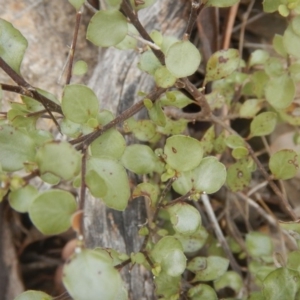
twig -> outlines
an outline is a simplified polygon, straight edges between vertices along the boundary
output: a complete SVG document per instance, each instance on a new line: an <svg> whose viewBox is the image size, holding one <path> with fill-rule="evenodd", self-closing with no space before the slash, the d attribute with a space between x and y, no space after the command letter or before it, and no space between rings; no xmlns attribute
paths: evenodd
<svg viewBox="0 0 300 300"><path fill-rule="evenodd" d="M177 203L182 202L188 200L188 199L192 193L190 192L188 192L188 193L175 199L168 203L162 206L164 208L169 207Z"/></svg>
<svg viewBox="0 0 300 300"><path fill-rule="evenodd" d="M245 140L245 145L248 150L250 155L255 162L261 172L265 178L276 195L281 199L283 206L284 209L293 220L297 220L298 219L295 213L290 205L287 200L273 181L255 154L255 153L250 145ZM219 124L225 129L232 134L238 135L238 133L229 126L220 120L215 116L211 113L211 118L213 122Z"/></svg>
<svg viewBox="0 0 300 300"><path fill-rule="evenodd" d="M199 1L191 0L191 10L187 26L183 39L185 40L189 40L190 38L191 33L198 16L202 10L205 6L205 4L201 3L200 5Z"/></svg>
<svg viewBox="0 0 300 300"><path fill-rule="evenodd" d="M82 162L81 167L81 183L80 196L78 210L80 211L84 211L85 205L86 187L86 180L85 182L86 172L87 154L87 148L86 146L83 150ZM80 225L80 233L83 237L84 229L84 218L82 217Z"/></svg>
<svg viewBox="0 0 300 300"><path fill-rule="evenodd" d="M208 194L201 194L201 199L205 208L207 215L210 220L217 238L225 252L230 262L232 269L236 272L241 275L241 271L240 268L235 259L225 238L217 220L214 212L210 203L210 201L207 195Z"/></svg>
<svg viewBox="0 0 300 300"><path fill-rule="evenodd" d="M129 32L128 31L127 35L139 41L153 49L157 50L161 50L161 48L157 45L156 44L149 41L139 36Z"/></svg>
<svg viewBox="0 0 300 300"><path fill-rule="evenodd" d="M68 58L68 64L66 81L66 85L70 84L71 79L72 75L72 70L74 57L76 46L79 28L82 14L81 8L76 14L76 18L74 31L73 38L69 53Z"/></svg>
<svg viewBox="0 0 300 300"><path fill-rule="evenodd" d="M134 115L144 107L144 99L149 99L154 102L162 93L166 91L166 89L160 88L158 88L149 94L142 100L138 102L126 110L121 114L113 120L104 126L100 129L96 131L86 135L70 141L70 143L74 145L77 144L82 143L75 148L78 150L82 150L84 147L89 145L106 131L110 129Z"/></svg>
<svg viewBox="0 0 300 300"><path fill-rule="evenodd" d="M237 13L239 5L239 2L231 7L230 8L228 18L226 24L226 28L224 33L222 45L222 49L228 49L230 44L231 37L233 29L234 23Z"/></svg>

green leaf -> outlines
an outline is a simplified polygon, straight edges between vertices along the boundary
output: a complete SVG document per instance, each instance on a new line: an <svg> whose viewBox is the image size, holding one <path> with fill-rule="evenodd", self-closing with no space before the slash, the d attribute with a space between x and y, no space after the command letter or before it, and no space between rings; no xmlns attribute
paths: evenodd
<svg viewBox="0 0 300 300"><path fill-rule="evenodd" d="M240 117L245 118L251 118L255 117L258 112L262 109L264 102L263 100L255 99L248 99L250 100L246 100L241 106L239 110L239 113Z"/></svg>
<svg viewBox="0 0 300 300"><path fill-rule="evenodd" d="M290 149L283 149L271 155L269 162L269 167L272 173L276 179L282 180L286 180L294 177L298 171L299 167L299 158L296 152Z"/></svg>
<svg viewBox="0 0 300 300"><path fill-rule="evenodd" d="M233 158L235 158L237 160L247 157L249 153L248 149L244 147L238 147L234 149L233 148L232 154Z"/></svg>
<svg viewBox="0 0 300 300"><path fill-rule="evenodd" d="M158 157L154 154L153 150L148 146L144 145L140 145L136 144L137 145L131 145L127 147L126 148L122 157L121 160L126 169L127 169L137 174L146 174L154 172L157 169L159 161Z"/></svg>
<svg viewBox="0 0 300 300"><path fill-rule="evenodd" d="M277 11L278 7L281 3L281 0L264 0L263 3L263 8L264 12L269 13L271 13Z"/></svg>
<svg viewBox="0 0 300 300"><path fill-rule="evenodd" d="M141 141L150 141L156 134L156 127L154 123L150 120L143 120L135 121L135 120L131 118L124 122L123 129L124 127L125 132L132 132L137 139Z"/></svg>
<svg viewBox="0 0 300 300"><path fill-rule="evenodd" d="M163 127L158 126L157 128L157 132L167 135L174 135L182 133L186 128L188 123L186 119L173 120L167 117L166 118L166 125Z"/></svg>
<svg viewBox="0 0 300 300"><path fill-rule="evenodd" d="M132 194L132 197L133 199L142 196L148 198L151 202L151 206L154 208L158 199L159 193L160 191L158 186L147 182L143 182L145 183L141 183L136 186Z"/></svg>
<svg viewBox="0 0 300 300"><path fill-rule="evenodd" d="M77 300L98 299L100 294L101 299L112 300L118 299L123 300L127 299L120 273L114 268L112 260L108 254L105 256L103 252L87 249L82 249L80 253L73 255L68 262L64 265L63 272L63 282L68 292L72 298Z"/></svg>
<svg viewBox="0 0 300 300"><path fill-rule="evenodd" d="M63 134L67 135L69 137L75 138L82 134L82 128L80 124L75 123L69 120L70 119L63 118L62 122L60 123L60 127Z"/></svg>
<svg viewBox="0 0 300 300"><path fill-rule="evenodd" d="M29 291L24 292L16 297L14 300L51 300L54 298L49 295L43 292L39 291L27 290Z"/></svg>
<svg viewBox="0 0 300 300"><path fill-rule="evenodd" d="M295 17L291 19L291 26L294 32L300 37L300 16L295 16Z"/></svg>
<svg viewBox="0 0 300 300"><path fill-rule="evenodd" d="M151 256L156 263L160 263L163 271L165 271L169 276L176 277L180 275L184 272L186 265L186 258L183 253L181 243L175 238L171 236L167 236L159 240L155 245L151 252Z"/></svg>
<svg viewBox="0 0 300 300"><path fill-rule="evenodd" d="M276 113L272 112L263 112L255 117L252 121L250 125L250 135L251 137L258 136L263 136L268 135L273 132L275 128L277 120L277 116Z"/></svg>
<svg viewBox="0 0 300 300"><path fill-rule="evenodd" d="M179 296L181 288L180 281L181 283L181 276L178 276L174 277L169 275L165 272L161 272L159 275L154 277L154 281L156 289L156 294L165 297L164 299L179 299Z"/></svg>
<svg viewBox="0 0 300 300"><path fill-rule="evenodd" d="M195 253L195 252L200 250L205 244L207 240L208 236L208 234L204 227L200 226L192 235L184 235L177 233L173 236L178 239L182 245L184 253Z"/></svg>
<svg viewBox="0 0 300 300"><path fill-rule="evenodd" d="M175 77L180 78L192 75L196 72L199 66L201 61L201 57L200 53L196 47L192 43L188 41L181 41L177 42L170 46L166 54L166 59L165 63L167 68Z"/></svg>
<svg viewBox="0 0 300 300"><path fill-rule="evenodd" d="M29 214L30 218L33 223L37 228L41 232L46 235L50 235L59 234L66 231L70 227L71 223L71 217L76 210L77 209L77 205L73 195L66 191L54 189L44 192L37 196L31 204L29 208Z"/></svg>
<svg viewBox="0 0 300 300"><path fill-rule="evenodd" d="M229 7L234 5L240 1L238 0L208 0L204 1L204 2L207 7L211 6L218 7Z"/></svg>
<svg viewBox="0 0 300 300"><path fill-rule="evenodd" d="M293 251L288 254L288 257L286 265L287 268L294 270L299 272L300 270L300 251L298 250L294 251Z"/></svg>
<svg viewBox="0 0 300 300"><path fill-rule="evenodd" d="M126 147L126 142L124 138L117 129L111 129L107 131L106 131L91 144L91 151L92 155L96 157L100 157L104 156L109 157L113 159L119 159L122 155L123 154Z"/></svg>
<svg viewBox="0 0 300 300"><path fill-rule="evenodd" d="M273 77L278 77L286 75L287 76L285 73L286 73L285 67L282 62L282 58L272 57L268 59L268 60L265 64L264 69L267 75L268 75L272 78Z"/></svg>
<svg viewBox="0 0 300 300"><path fill-rule="evenodd" d="M45 144L39 148L36 154L36 161L39 167L41 175L48 172L60 177L65 180L69 180L74 178L80 171L81 163L81 157L80 153L75 150L69 143L65 142L50 142Z"/></svg>
<svg viewBox="0 0 300 300"><path fill-rule="evenodd" d="M71 84L73 85L68 85L64 88L62 100L62 108L63 112L67 119L71 120L72 122L82 124L88 121L91 117L96 117L99 109L99 102L96 95L91 89L86 86L77 84Z"/></svg>
<svg viewBox="0 0 300 300"><path fill-rule="evenodd" d="M228 268L229 264L229 260L225 258L217 256L211 256L207 257L197 257L193 258L188 264L186 268L196 274L195 278L191 281L193 282L202 281L209 281L214 280L218 278L224 274Z"/></svg>
<svg viewBox="0 0 300 300"><path fill-rule="evenodd" d="M158 68L162 66L158 59L151 50L148 50L141 55L139 60L138 67L143 71L144 71L149 74L154 76L155 72Z"/></svg>
<svg viewBox="0 0 300 300"><path fill-rule="evenodd" d="M105 47L114 46L121 42L125 38L127 34L128 29L126 17L118 10L101 10L95 14L90 21L87 30L87 39L97 46Z"/></svg>
<svg viewBox="0 0 300 300"><path fill-rule="evenodd" d="M234 49L228 49L226 50L221 50L214 53L209 59L207 63L206 70L206 72L205 83L216 80L224 78L228 76L234 71L238 68L240 61L239 53L238 50Z"/></svg>
<svg viewBox="0 0 300 300"><path fill-rule="evenodd" d="M20 68L22 60L28 44L27 40L24 37L12 24L0 18L0 57L16 72L20 75Z"/></svg>
<svg viewBox="0 0 300 300"><path fill-rule="evenodd" d="M16 190L10 192L8 199L9 199L10 206L17 211L23 213L27 212L32 202L38 194L38 192L36 188L30 185L26 185L26 186Z"/></svg>
<svg viewBox="0 0 300 300"><path fill-rule="evenodd" d="M133 35L138 36L139 34L136 28L130 23L128 23L128 33L124 39L121 42L114 46L116 48L121 50L136 49L137 47L137 39L129 35L129 34Z"/></svg>
<svg viewBox="0 0 300 300"><path fill-rule="evenodd" d="M158 101L156 101L152 107L148 108L148 113L150 118L153 122L155 124L158 126L160 126L164 127L166 124L166 117L164 113L164 112L161 107L161 103Z"/></svg>
<svg viewBox="0 0 300 300"><path fill-rule="evenodd" d="M275 34L272 42L274 50L280 55L285 58L286 56L287 58L287 53L284 46L283 40L283 36L278 34Z"/></svg>
<svg viewBox="0 0 300 300"><path fill-rule="evenodd" d="M300 57L300 53L299 49L300 45L300 40L299 35L296 34L291 25L289 25L287 29L285 31L283 37L283 42L286 52L294 57L299 59Z"/></svg>
<svg viewBox="0 0 300 300"><path fill-rule="evenodd" d="M174 169L180 172L188 171L197 167L202 159L203 155L203 150L200 142L197 140L188 136L177 135L168 138L165 145L164 149L164 153L167 157L165 159L169 166Z"/></svg>
<svg viewBox="0 0 300 300"><path fill-rule="evenodd" d="M215 127L213 126L211 126L205 133L202 139L201 138L201 143L204 153L204 155L206 155L212 152L215 138Z"/></svg>
<svg viewBox="0 0 300 300"><path fill-rule="evenodd" d="M190 300L197 300L201 299L212 300L218 300L217 294L211 286L204 284L199 284L193 287L188 290L188 296Z"/></svg>
<svg viewBox="0 0 300 300"><path fill-rule="evenodd" d="M279 223L280 227L288 231L291 231L296 233L300 235L300 222L298 221L287 222L279 221Z"/></svg>
<svg viewBox="0 0 300 300"><path fill-rule="evenodd" d="M201 217L198 210L192 206L188 204L183 202L184 203L178 203L167 207L167 210L170 216L170 220L172 224L175 231L181 234L185 235L189 235L194 233L198 228L201 224Z"/></svg>
<svg viewBox="0 0 300 300"><path fill-rule="evenodd" d="M228 271L215 281L214 282L214 286L217 291L219 291L227 287L230 287L237 295L243 287L243 281L240 275L237 273L233 271Z"/></svg>
<svg viewBox="0 0 300 300"><path fill-rule="evenodd" d="M272 255L273 251L273 244L271 238L267 235L263 234L259 232L250 232L250 233L246 235L246 241L245 241L248 253L253 257L263 259L263 257L269 256Z"/></svg>
<svg viewBox="0 0 300 300"><path fill-rule="evenodd" d="M183 108L190 104L194 103L193 101L181 92L179 91L168 91L170 92L166 92L160 99L162 106L173 106L179 108Z"/></svg>
<svg viewBox="0 0 300 300"><path fill-rule="evenodd" d="M94 197L101 198L105 196L107 192L107 187L105 181L97 172L93 170L89 170L86 175L85 178L87 187L88 187L91 193Z"/></svg>
<svg viewBox="0 0 300 300"><path fill-rule="evenodd" d="M154 74L154 78L155 82L159 87L166 88L172 87L175 83L177 79L175 76L173 76L165 66L160 66L162 67L157 68Z"/></svg>
<svg viewBox="0 0 300 300"><path fill-rule="evenodd" d="M251 172L244 162L240 160L239 161L233 164L228 168L227 172L227 176L226 183L230 189L231 190L235 192L240 191L248 187L251 180Z"/></svg>
<svg viewBox="0 0 300 300"><path fill-rule="evenodd" d="M240 147L244 147L245 146L245 142L243 138L240 136L236 134L232 134L227 137L226 138L225 142L227 146L233 149Z"/></svg>
<svg viewBox="0 0 300 300"><path fill-rule="evenodd" d="M107 191L105 195L102 199L108 207L121 211L125 209L127 205L130 194L130 189L128 177L126 172L122 165L116 161L108 158L96 158L90 157L87 162L87 169L96 171L100 177L104 180L107 188Z"/></svg>
<svg viewBox="0 0 300 300"><path fill-rule="evenodd" d="M266 86L266 92L265 90L266 100L276 109L283 109L289 106L292 102L295 96L295 85L292 79L286 74L284 74L284 75L270 79Z"/></svg>
<svg viewBox="0 0 300 300"><path fill-rule="evenodd" d="M30 161L34 161L35 149L35 144L32 138L21 130L16 129L11 126L7 125L1 125L0 128L0 164L2 165L2 169L9 172L16 171L24 168L24 162Z"/></svg>
<svg viewBox="0 0 300 300"><path fill-rule="evenodd" d="M299 273L293 270L286 268L278 268L267 276L263 282L263 294L267 299L278 300L286 300L297 299L299 298L300 282L300 277Z"/></svg>
<svg viewBox="0 0 300 300"><path fill-rule="evenodd" d="M73 75L78 75L78 76L86 74L88 70L88 66L86 62L82 60L77 61L74 65L73 70Z"/></svg>
<svg viewBox="0 0 300 300"><path fill-rule="evenodd" d="M71 5L78 11L79 11L79 10L84 3L84 0L68 0Z"/></svg>
<svg viewBox="0 0 300 300"><path fill-rule="evenodd" d="M40 177L43 181L52 185L55 185L59 183L60 181L60 177L57 176L51 173L46 172L46 173L40 175Z"/></svg>
<svg viewBox="0 0 300 300"><path fill-rule="evenodd" d="M249 65L250 67L256 65L263 64L268 60L270 56L268 52L264 50L258 49L251 53L251 55L249 61Z"/></svg>
<svg viewBox="0 0 300 300"><path fill-rule="evenodd" d="M295 82L299 82L300 80L300 63L294 62L296 63L292 63L289 67L289 73L292 78Z"/></svg>
<svg viewBox="0 0 300 300"><path fill-rule="evenodd" d="M224 165L218 161L217 157L206 157L201 161L199 166L193 171L192 180L193 178L193 184L195 188L198 192L206 192L207 194L211 194L216 192L222 187L226 180L226 169Z"/></svg>

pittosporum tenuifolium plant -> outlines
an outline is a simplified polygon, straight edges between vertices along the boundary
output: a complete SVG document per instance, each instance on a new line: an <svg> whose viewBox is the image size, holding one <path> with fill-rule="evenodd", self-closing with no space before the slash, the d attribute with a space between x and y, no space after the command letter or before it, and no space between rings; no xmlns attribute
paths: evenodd
<svg viewBox="0 0 300 300"><path fill-rule="evenodd" d="M8 111L2 114L0 128L1 200L9 202L11 208L21 213L27 213L38 230L45 235L57 235L73 227L77 234L78 244L63 270L63 283L70 296L75 300L114 299L129 299L119 272L124 265L141 266L152 272L156 296L161 299L218 299L220 291L229 288L234 299L290 300L300 298L300 260L299 243L300 229L295 212L278 182L293 178L299 170L299 155L294 149L285 148L269 155L268 165L262 163L252 147L253 138L261 138L265 144L279 122L285 122L296 129L300 124L295 86L300 83L300 0L263 0L263 8L266 13L278 12L289 21L283 35L274 35L272 52L260 49L253 51L246 60L237 49L231 48L217 51L210 56L204 68L204 78L200 85L193 84L189 78L198 71L202 61L202 55L189 37L199 13L207 7L229 7L238 4L239 0L226 0L186 1L191 11L185 34L180 38L165 35L157 30L148 33L138 20L139 9L150 10L155 0L134 1L106 0L106 8L96 12L89 22L86 38L98 47L114 47L123 51L135 51L141 42L143 49L136 67L151 75L156 85L149 94L144 94L141 100L117 116L101 107L101 101L88 86L70 83L72 72L59 99L47 91L34 87L23 78L20 68L27 46L26 38L9 22L0 19L0 66L16 85L1 84L2 89L20 94L20 101L11 103ZM89 249L85 247L82 223L87 192L110 208L121 211L126 210L129 200L144 196L151 210L148 222L141 227L139 232L144 241L139 252L119 254L116 250L103 248ZM241 204L254 207L262 218L293 244L292 249L282 243L280 251L276 251L271 237L259 231L250 231L237 235L226 229L226 224L220 225L214 213L214 195L223 187L229 197L235 196ZM280 201L282 210L289 222L279 222L264 205L260 205L251 199L253 175L259 173L262 186L267 184L272 192ZM200 140L188 134L188 123L205 120L211 124ZM249 131L242 135L231 127L232 119L249 119ZM27 291L18 296L16 300L33 299L53 299L50 295L37 291ZM60 134L38 128L36 123L46 116L51 118ZM69 191L54 187L62 180L79 190L77 198ZM87 67L86 62L80 61L70 69L76 75L85 74ZM82 14L83 0L69 0L78 15ZM53 187L45 191L38 191L35 178ZM130 171L144 180L134 186L128 177ZM190 114L181 110L191 104L198 106L199 112ZM142 109L147 109L148 118L139 119L134 116ZM134 136L136 143L127 145L124 134ZM204 215L209 220L210 228L205 227L202 221ZM299 144L299 135L295 129L294 144Z"/></svg>

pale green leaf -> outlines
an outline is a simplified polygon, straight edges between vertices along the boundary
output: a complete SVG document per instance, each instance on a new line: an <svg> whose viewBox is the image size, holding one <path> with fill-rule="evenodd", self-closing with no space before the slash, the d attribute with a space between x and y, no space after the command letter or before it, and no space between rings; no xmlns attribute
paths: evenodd
<svg viewBox="0 0 300 300"><path fill-rule="evenodd" d="M299 298L300 282L300 276L298 272L287 268L278 268L272 272L267 276L263 282L263 294L267 299L278 300L288 300L295 299L295 300Z"/></svg>
<svg viewBox="0 0 300 300"><path fill-rule="evenodd" d="M237 273L233 271L228 271L215 281L214 282L214 286L217 291L221 291L220 290L230 287L237 295L243 287L243 281L240 275Z"/></svg>
<svg viewBox="0 0 300 300"><path fill-rule="evenodd" d="M217 294L211 286L204 284L200 284L193 287L188 290L188 296L190 300L197 300L201 299L212 300L218 300Z"/></svg>
<svg viewBox="0 0 300 300"><path fill-rule="evenodd" d="M181 276L176 276L176 277L168 275L166 272L161 272L159 275L154 277L154 281L156 289L156 293L157 295L161 295L165 297L165 299L179 299L179 297L181 286L180 284L181 280Z"/></svg>
<svg viewBox="0 0 300 300"><path fill-rule="evenodd" d="M185 235L189 235L194 233L198 228L201 224L201 217L198 210L192 206L188 204L183 202L184 203L178 203L167 207L167 210L170 216L170 220L172 224L175 231L181 234Z"/></svg>
<svg viewBox="0 0 300 300"><path fill-rule="evenodd" d="M165 66L160 66L162 67L157 68L154 74L154 78L155 82L159 87L166 88L172 87L175 83L177 79L175 76L173 76Z"/></svg>
<svg viewBox="0 0 300 300"><path fill-rule="evenodd" d="M39 291L28 290L17 296L14 300L53 300L53 297L43 292Z"/></svg>
<svg viewBox="0 0 300 300"><path fill-rule="evenodd" d="M300 16L295 16L295 17L291 19L291 26L293 30L299 37L300 39Z"/></svg>
<svg viewBox="0 0 300 300"><path fill-rule="evenodd" d="M269 162L269 166L270 170L275 178L281 180L286 180L294 177L298 171L299 167L299 158L296 152L290 149L283 149L271 155Z"/></svg>
<svg viewBox="0 0 300 300"><path fill-rule="evenodd" d="M122 155L123 154L126 147L126 142L123 136L118 130L114 129L110 129L102 134L102 135L92 142L91 146L91 150L92 156L96 157L100 157L104 156L109 157L113 159L119 159Z"/></svg>
<svg viewBox="0 0 300 300"><path fill-rule="evenodd" d="M188 105L194 103L193 101L181 92L176 90L174 91L170 91L165 93L160 99L162 106L173 106L179 108L183 108Z"/></svg>
<svg viewBox="0 0 300 300"><path fill-rule="evenodd" d="M146 72L151 75L154 75L155 71L160 67L161 67L161 64L158 59L151 50L148 50L141 55L139 61L138 66L141 70Z"/></svg>
<svg viewBox="0 0 300 300"><path fill-rule="evenodd" d="M177 78L185 77L194 74L197 70L200 64L201 60L201 56L199 51L191 42L187 41L181 41L177 42L170 46L166 54L166 66L169 71Z"/></svg>
<svg viewBox="0 0 300 300"><path fill-rule="evenodd" d="M24 163L28 161L33 161L35 153L35 144L33 139L27 134L20 130L16 129L11 126L7 125L0 125L0 163L4 171L8 171L10 172L19 170L24 168Z"/></svg>
<svg viewBox="0 0 300 300"><path fill-rule="evenodd" d="M207 7L211 6L216 7L229 7L234 5L240 1L238 0L208 0L204 1L204 2Z"/></svg>
<svg viewBox="0 0 300 300"><path fill-rule="evenodd" d="M251 55L249 61L249 66L260 65L258 64L263 64L268 60L270 55L269 54L268 52L264 50L258 49L251 53Z"/></svg>
<svg viewBox="0 0 300 300"><path fill-rule="evenodd" d="M84 3L84 0L68 0L71 5L78 11Z"/></svg>
<svg viewBox="0 0 300 300"><path fill-rule="evenodd" d="M278 34L275 34L272 42L274 50L280 55L283 57L286 57L287 55L287 53L284 46L283 40L283 36Z"/></svg>
<svg viewBox="0 0 300 300"><path fill-rule="evenodd" d="M158 199L159 193L160 191L158 185L155 185L147 182L143 182L143 183L138 184L135 188L132 194L132 199L142 196L149 199L151 202L151 206L154 208Z"/></svg>
<svg viewBox="0 0 300 300"><path fill-rule="evenodd" d="M28 45L28 43L24 36L20 32L20 31L15 28L12 24L5 20L0 18L0 57L16 72L20 75L20 69L21 63L23 59L24 54Z"/></svg>
<svg viewBox="0 0 300 300"><path fill-rule="evenodd" d="M241 136L234 134L227 136L225 142L227 146L233 149L240 147L244 147L245 146L245 142L243 138Z"/></svg>
<svg viewBox="0 0 300 300"><path fill-rule="evenodd" d="M268 235L258 232L250 232L250 233L246 235L246 241L245 241L248 253L253 257L258 258L263 258L264 256L268 256L272 255L273 251L273 244L271 239Z"/></svg>
<svg viewBox="0 0 300 300"><path fill-rule="evenodd" d="M215 193L222 187L226 180L226 169L224 165L218 161L216 157L209 156L211 157L206 157L202 160L197 168L193 170L193 184L196 190L200 192L205 192L208 194Z"/></svg>
<svg viewBox="0 0 300 300"><path fill-rule="evenodd" d="M292 102L295 96L295 89L296 91L295 85L292 79L286 74L283 75L278 77L271 78L267 84L265 93L267 101L276 109L283 109L288 107Z"/></svg>
<svg viewBox="0 0 300 300"><path fill-rule="evenodd" d="M87 162L87 169L96 171L98 174L105 182L107 189L105 196L101 198L105 203L109 207L121 211L125 209L127 205L130 195L130 189L128 177L126 172L122 165L116 161L109 158L96 158L90 157Z"/></svg>
<svg viewBox="0 0 300 300"><path fill-rule="evenodd" d="M33 223L37 228L41 232L46 235L52 235L61 233L66 231L70 227L71 223L71 217L76 210L77 206L74 196L70 193L66 191L54 189L44 192L37 196L31 204L29 208L29 214L30 218Z"/></svg>
<svg viewBox="0 0 300 300"><path fill-rule="evenodd" d="M238 50L234 49L229 49L225 50L221 50L214 53L209 59L207 63L205 81L206 83L212 81L227 77L228 76L234 71L238 68L240 61L239 53Z"/></svg>
<svg viewBox="0 0 300 300"><path fill-rule="evenodd" d="M107 300L113 300L118 299L123 300L127 299L123 284L120 274L113 266L113 262L109 255L104 255L104 253L94 250L86 249L82 249L80 253L73 255L68 262L64 265L63 272L63 282L68 292L72 298L78 300L97 299L101 298Z"/></svg>
<svg viewBox="0 0 300 300"><path fill-rule="evenodd" d="M100 10L91 19L87 29L87 39L97 46L105 47L114 46L120 43L124 39L127 34L128 29L126 17L118 10Z"/></svg>
<svg viewBox="0 0 300 300"><path fill-rule="evenodd" d="M240 117L245 118L252 118L262 109L263 105L263 100L255 99L248 99L250 100L246 100L241 106L239 110L239 113Z"/></svg>
<svg viewBox="0 0 300 300"><path fill-rule="evenodd" d="M129 33L132 35L138 36L139 34L136 28L130 23L128 23L128 33L124 39L121 42L114 46L116 48L121 50L136 49L137 47L137 39L129 35Z"/></svg>
<svg viewBox="0 0 300 300"><path fill-rule="evenodd" d="M148 109L149 118L153 121L154 125L155 123L157 126L161 126L164 127L166 124L166 117L159 101L156 101L152 107L146 109Z"/></svg>
<svg viewBox="0 0 300 300"><path fill-rule="evenodd" d="M251 137L258 136L263 136L271 134L275 128L277 121L277 117L276 113L272 112L263 112L255 117L252 121L250 125L250 135Z"/></svg>
<svg viewBox="0 0 300 300"><path fill-rule="evenodd" d="M164 153L167 157L165 159L169 166L174 169L178 171L183 172L193 169L198 166L203 156L203 150L200 142L193 138L186 136L181 135L178 135L167 138L164 149Z"/></svg>
<svg viewBox="0 0 300 300"><path fill-rule="evenodd" d="M36 157L36 161L40 170L40 173L43 174L48 172L60 177L65 180L69 180L74 178L80 171L81 163L81 157L80 153L75 150L69 143L65 142L49 142L40 147L37 152Z"/></svg>
<svg viewBox="0 0 300 300"><path fill-rule="evenodd" d="M107 187L105 181L97 172L93 170L89 170L86 175L85 178L86 184L89 189L91 193L94 197L101 198L105 196L107 192Z"/></svg>
<svg viewBox="0 0 300 300"><path fill-rule="evenodd" d="M11 207L17 211L23 213L27 212L32 202L38 194L38 193L37 189L33 186L29 185L26 185L26 186L19 189L13 191L9 193L9 195L8 199Z"/></svg>
<svg viewBox="0 0 300 300"><path fill-rule="evenodd" d="M82 124L88 121L91 117L96 117L99 109L99 102L95 93L88 87L83 85L75 84L71 84L73 85L68 85L64 88L62 100L62 108L63 112L67 119L71 120L72 122Z"/></svg>
<svg viewBox="0 0 300 300"><path fill-rule="evenodd" d="M300 40L299 35L296 34L290 24L289 26L285 31L283 37L283 42L286 52L291 55L299 59L300 57L300 50L299 52L300 44Z"/></svg>
<svg viewBox="0 0 300 300"><path fill-rule="evenodd" d="M74 65L73 70L73 75L77 75L80 76L86 74L88 70L88 66L86 62L82 60L77 61Z"/></svg>
<svg viewBox="0 0 300 300"><path fill-rule="evenodd" d="M264 0L263 3L263 8L264 12L269 13L271 13L277 11L278 7L281 3L281 0Z"/></svg>

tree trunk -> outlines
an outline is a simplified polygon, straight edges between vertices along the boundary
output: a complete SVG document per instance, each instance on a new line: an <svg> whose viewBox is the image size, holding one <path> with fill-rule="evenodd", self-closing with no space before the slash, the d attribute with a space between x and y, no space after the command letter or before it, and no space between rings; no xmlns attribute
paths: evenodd
<svg viewBox="0 0 300 300"><path fill-rule="evenodd" d="M148 93L154 86L154 81L150 76L142 72L137 68L137 64L139 55L135 52L131 51L122 51L113 48L103 49L99 49L98 63L91 78L89 84L97 94L102 109L109 109L117 115L134 104L138 99L137 92L142 91ZM144 224L147 218L146 209L146 205L143 199L136 199L129 201L129 205L123 213L106 207L101 200L96 199L89 195L86 200L85 217L85 234L87 246L91 248L100 247L114 248L118 251L129 255L133 252L138 252L144 239L138 236L139 225ZM147 9L141 11L139 15L141 22L149 32L155 29L159 30L165 35L171 35L181 38L184 32L188 15L187 11L190 5L176 0L162 1L164 0L158 0L154 5ZM155 299L152 275L142 267L138 266L134 266L130 273L128 268L124 268L122 274L127 286L128 292L130 299ZM137 183L137 178L134 178L135 184Z"/></svg>

